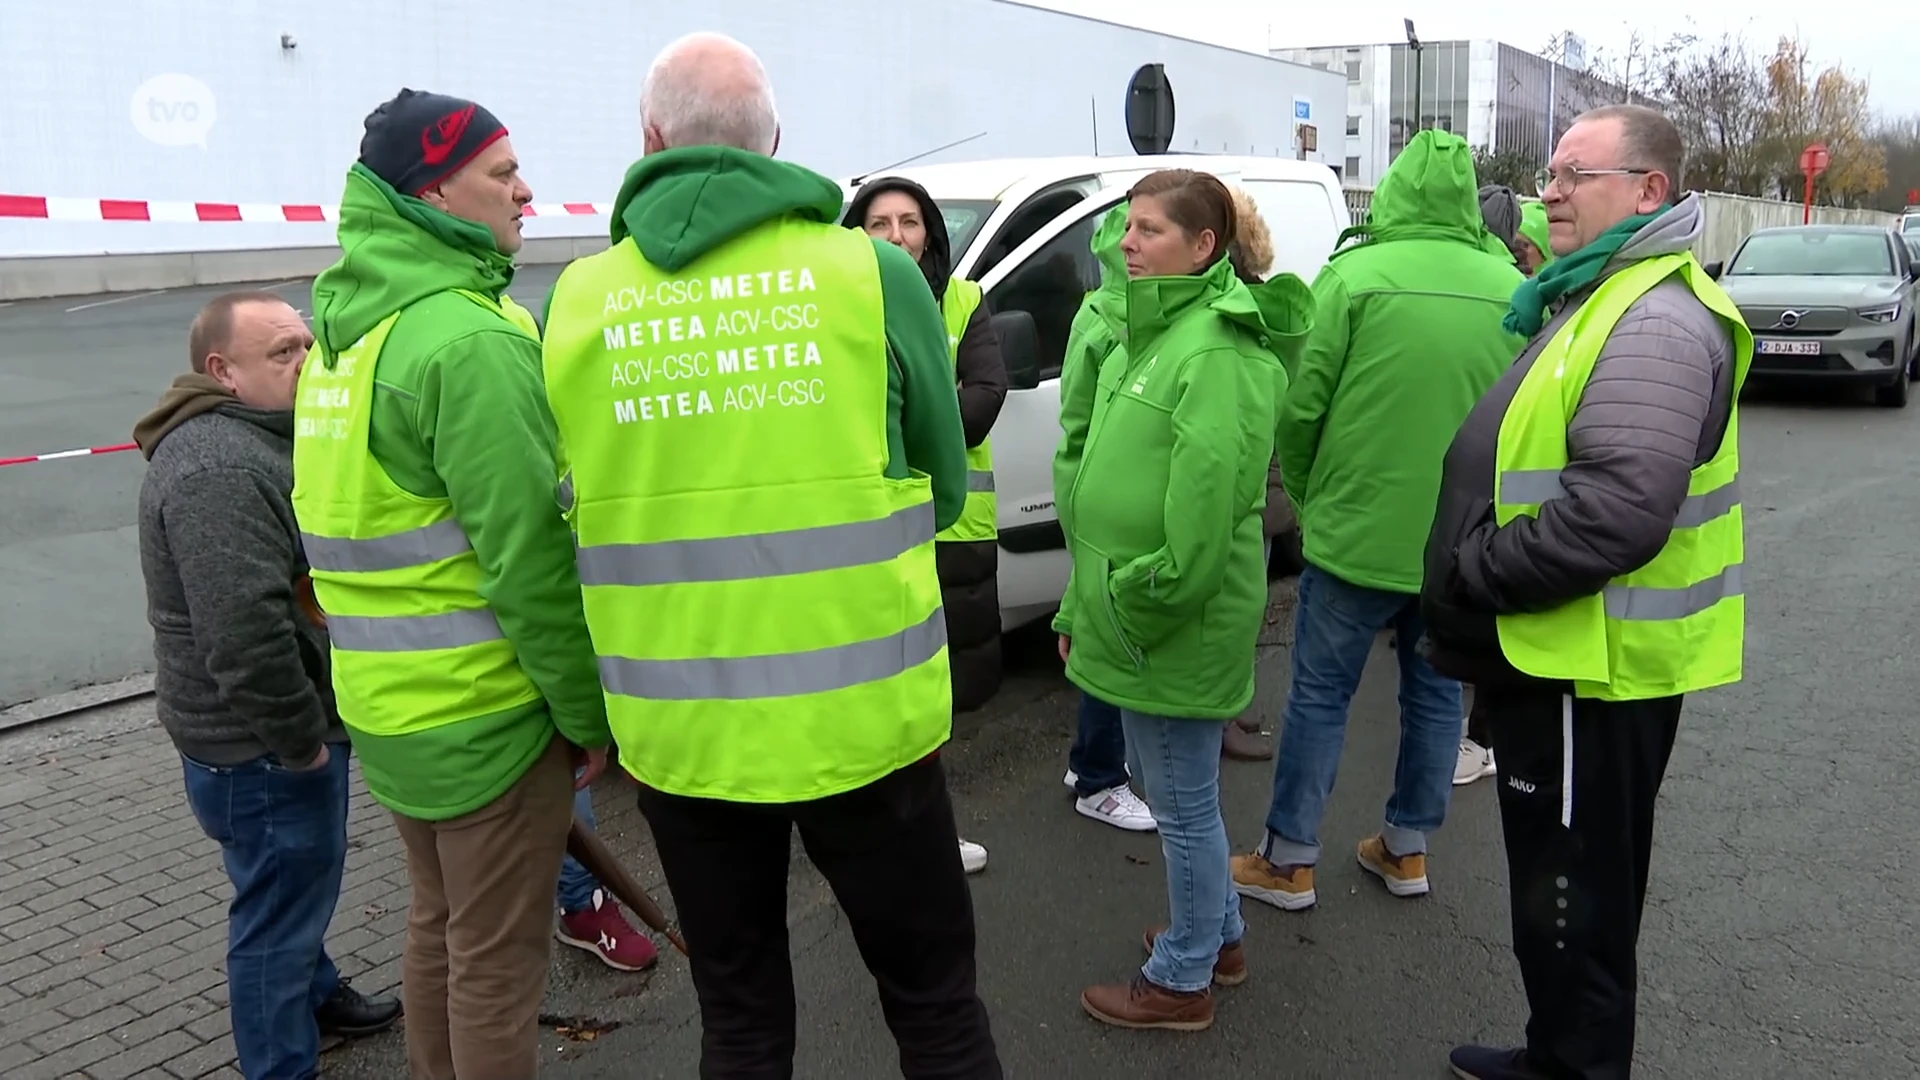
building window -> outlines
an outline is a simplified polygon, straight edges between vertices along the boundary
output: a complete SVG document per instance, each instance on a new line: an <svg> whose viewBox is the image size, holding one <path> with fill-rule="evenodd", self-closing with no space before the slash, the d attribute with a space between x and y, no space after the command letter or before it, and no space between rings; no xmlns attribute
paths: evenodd
<svg viewBox="0 0 1920 1080"><path fill-rule="evenodd" d="M1358 179L1360 174L1361 160L1359 156L1348 156L1345 160L1345 175L1347 179Z"/></svg>
<svg viewBox="0 0 1920 1080"><path fill-rule="evenodd" d="M1345 69L1349 83L1356 83L1360 81L1361 75L1361 62L1356 59L1350 59L1345 62Z"/></svg>
<svg viewBox="0 0 1920 1080"><path fill-rule="evenodd" d="M1361 117L1358 115L1348 115L1346 118L1346 134L1352 136L1361 134Z"/></svg>

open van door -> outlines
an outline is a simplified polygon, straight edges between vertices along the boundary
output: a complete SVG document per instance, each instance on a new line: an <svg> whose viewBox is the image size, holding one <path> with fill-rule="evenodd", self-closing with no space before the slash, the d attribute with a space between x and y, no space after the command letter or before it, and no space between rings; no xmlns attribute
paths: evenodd
<svg viewBox="0 0 1920 1080"><path fill-rule="evenodd" d="M1072 323L1086 295L1100 284L1100 266L1090 247L1103 215L1125 198L1125 188L1103 190L1046 223L980 278L988 314L1023 336L1030 321L1031 341L1009 350L1009 392L992 432L1000 552L998 574L1003 629L1011 629L1052 613L1064 595L1070 564L1054 504L1051 463L1059 441L1059 378Z"/></svg>

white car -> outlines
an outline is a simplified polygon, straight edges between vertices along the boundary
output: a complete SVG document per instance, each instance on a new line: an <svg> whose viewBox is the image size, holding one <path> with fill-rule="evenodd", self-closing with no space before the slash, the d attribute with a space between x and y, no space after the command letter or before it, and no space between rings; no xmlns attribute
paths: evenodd
<svg viewBox="0 0 1920 1080"><path fill-rule="evenodd" d="M1059 439L1059 378L1070 326L1086 294L1099 285L1100 267L1089 245L1101 219L1139 178L1159 169L1186 168L1209 172L1252 195L1272 236L1276 255L1272 272L1291 272L1311 283L1351 220L1337 174L1325 164L1287 159L1206 155L1002 159L883 170L845 181L848 200L861 182L883 176L902 176L922 185L940 206L950 235L954 276L979 281L1007 362L1010 390L992 433L1000 551L998 588L1004 631L1052 614L1063 596L1071 566L1054 506L1051 462Z"/></svg>

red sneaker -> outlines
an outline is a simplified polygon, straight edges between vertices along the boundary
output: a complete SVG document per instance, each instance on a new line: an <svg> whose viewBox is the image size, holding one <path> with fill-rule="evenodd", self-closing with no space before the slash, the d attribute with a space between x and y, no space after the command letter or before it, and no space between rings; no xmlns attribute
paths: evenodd
<svg viewBox="0 0 1920 1080"><path fill-rule="evenodd" d="M556 935L558 941L593 954L609 967L623 971L643 971L654 965L658 958L657 949L646 935L629 924L617 904L602 890L594 890L592 907L572 915L562 915Z"/></svg>

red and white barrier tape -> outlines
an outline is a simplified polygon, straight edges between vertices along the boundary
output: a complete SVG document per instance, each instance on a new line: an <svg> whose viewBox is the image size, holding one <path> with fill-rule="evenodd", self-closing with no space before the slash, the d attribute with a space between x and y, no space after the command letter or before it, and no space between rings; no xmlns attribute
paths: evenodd
<svg viewBox="0 0 1920 1080"><path fill-rule="evenodd" d="M93 455L134 450L139 448L136 443L126 443L117 445L81 448L21 457L0 458L0 466Z"/></svg>
<svg viewBox="0 0 1920 1080"><path fill-rule="evenodd" d="M85 199L0 193L0 219L31 219L61 221L129 221L167 223L309 223L338 221L338 206L311 204L226 203L108 199ZM609 216L611 203L533 203L522 209L526 217Z"/></svg>

